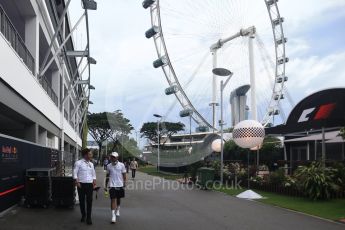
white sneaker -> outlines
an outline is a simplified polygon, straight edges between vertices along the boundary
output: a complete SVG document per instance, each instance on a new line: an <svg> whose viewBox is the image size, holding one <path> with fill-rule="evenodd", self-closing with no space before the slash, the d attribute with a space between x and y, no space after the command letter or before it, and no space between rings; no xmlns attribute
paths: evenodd
<svg viewBox="0 0 345 230"><path fill-rule="evenodd" d="M119 217L120 215L120 209L116 209L116 216Z"/></svg>
<svg viewBox="0 0 345 230"><path fill-rule="evenodd" d="M112 218L111 223L116 223L116 215L112 215Z"/></svg>

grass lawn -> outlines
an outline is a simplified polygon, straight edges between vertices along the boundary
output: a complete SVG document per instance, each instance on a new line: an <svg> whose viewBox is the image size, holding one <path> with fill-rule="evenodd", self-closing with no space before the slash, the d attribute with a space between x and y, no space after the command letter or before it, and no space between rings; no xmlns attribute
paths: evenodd
<svg viewBox="0 0 345 230"><path fill-rule="evenodd" d="M172 174L161 172L157 172L157 168L154 166L147 166L145 167L141 167L137 170L144 173L147 173L149 175L161 177L168 180L175 180L181 178L183 178L183 175L181 174Z"/></svg>
<svg viewBox="0 0 345 230"><path fill-rule="evenodd" d="M308 199L281 195L274 193L259 191L255 191L264 197L266 199L257 200L260 202L285 208L297 211L316 216L332 220L337 220L345 218L345 199L336 199L328 201L312 201ZM216 190L230 195L235 196L244 191L244 189L228 189L222 188Z"/></svg>

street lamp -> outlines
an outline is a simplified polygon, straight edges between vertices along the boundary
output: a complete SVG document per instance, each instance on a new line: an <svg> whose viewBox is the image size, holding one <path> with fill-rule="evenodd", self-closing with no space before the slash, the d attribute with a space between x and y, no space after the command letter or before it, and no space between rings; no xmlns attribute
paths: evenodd
<svg viewBox="0 0 345 230"><path fill-rule="evenodd" d="M157 123L157 130L158 140L157 144L158 142L157 147L157 169L158 173L160 171L159 166L160 168L160 127L159 125L163 117L161 115L157 114L153 114L154 117L158 118Z"/></svg>
<svg viewBox="0 0 345 230"><path fill-rule="evenodd" d="M265 130L261 123L258 122L254 120L244 120L239 123L234 127L233 134L233 139L236 144L241 147L247 149L248 173L248 179L247 177L248 183L248 190L250 185L249 180L250 176L249 175L249 153L250 149L254 148L261 145L264 139L265 135Z"/></svg>
<svg viewBox="0 0 345 230"><path fill-rule="evenodd" d="M220 94L221 94L221 118L219 122L219 124L221 128L221 159L220 176L220 180L222 184L223 182L223 173L224 161L223 163L224 148L223 127L225 123L224 124L223 117L223 92L226 86L231 78L233 74L230 70L223 68L214 68L212 71L214 75L225 77L227 77L227 79L225 81L221 80L220 90L221 90Z"/></svg>

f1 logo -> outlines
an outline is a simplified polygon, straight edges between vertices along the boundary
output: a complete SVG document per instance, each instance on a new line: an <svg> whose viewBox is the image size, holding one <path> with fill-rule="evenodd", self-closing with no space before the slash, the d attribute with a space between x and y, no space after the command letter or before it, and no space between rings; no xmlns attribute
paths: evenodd
<svg viewBox="0 0 345 230"><path fill-rule="evenodd" d="M317 111L313 118L313 120L320 120L327 119L330 115L336 106L336 104L335 103L331 103L329 104L321 105ZM308 109L307 109L303 111L299 119L298 118L298 123L309 121L311 117L311 113L312 113L315 111L316 107Z"/></svg>

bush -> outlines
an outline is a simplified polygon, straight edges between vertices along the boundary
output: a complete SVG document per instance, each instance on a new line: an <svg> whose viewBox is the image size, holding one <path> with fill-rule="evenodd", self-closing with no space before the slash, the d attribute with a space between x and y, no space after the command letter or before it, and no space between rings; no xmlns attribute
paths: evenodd
<svg viewBox="0 0 345 230"><path fill-rule="evenodd" d="M336 179L335 183L337 183L342 190L345 191L345 168L344 164L340 163L337 163L332 167L336 170L335 175L335 179Z"/></svg>
<svg viewBox="0 0 345 230"><path fill-rule="evenodd" d="M295 175L299 189L307 195L311 200L329 199L331 198L331 194L339 189L339 186L335 183L336 175L337 170L332 168L323 168L321 164L317 162L313 162L310 166L301 166L296 170Z"/></svg>
<svg viewBox="0 0 345 230"><path fill-rule="evenodd" d="M221 165L220 161L214 161L212 164L212 168L214 168L215 172L215 179L219 179L220 177L220 165Z"/></svg>
<svg viewBox="0 0 345 230"><path fill-rule="evenodd" d="M285 186L286 179L285 172L283 168L281 168L277 170L271 173L270 172L269 179L269 183L273 185L280 186Z"/></svg>

